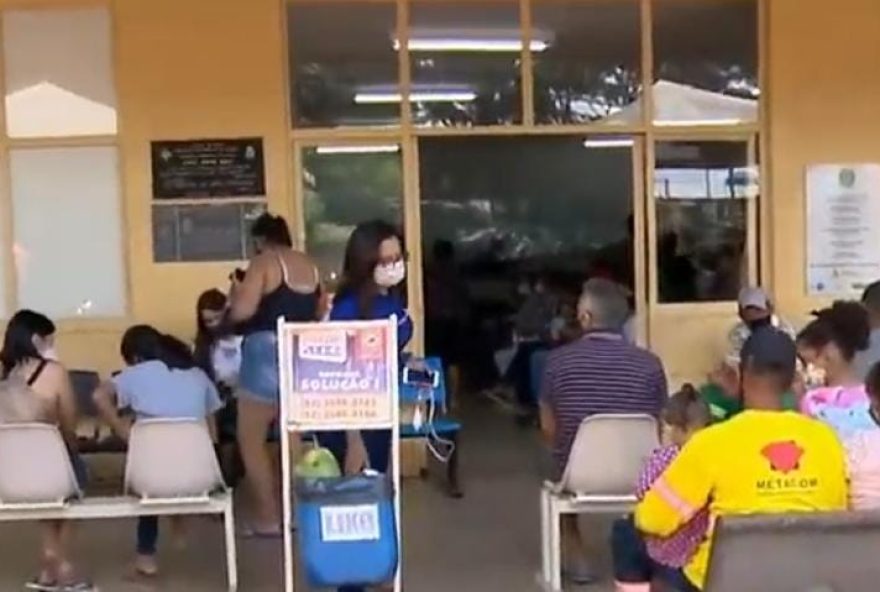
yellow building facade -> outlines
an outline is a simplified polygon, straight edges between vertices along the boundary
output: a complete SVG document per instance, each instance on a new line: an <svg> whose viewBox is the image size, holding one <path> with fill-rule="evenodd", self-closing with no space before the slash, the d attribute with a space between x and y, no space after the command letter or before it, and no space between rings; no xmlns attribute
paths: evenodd
<svg viewBox="0 0 880 592"><path fill-rule="evenodd" d="M320 141L356 141L373 138L363 131L290 130L287 6L280 0L118 0L98 4L75 0L1 0L0 10L45 9L108 6L112 20L113 68L117 97L118 132L111 137L62 140L61 145L115 145L118 149L121 190L121 229L126 301L124 315L97 319L88 315L58 319L60 353L69 367L111 370L119 367L118 339L125 327L136 322L150 323L186 338L194 333L195 299L204 288L225 285L233 263L154 262L153 251L150 142L157 140L263 137L268 208L293 220L298 242L303 243L303 196L297 181L301 171L297 148ZM762 77L760 120L741 129L694 128L677 132L679 138L745 138L754 154L760 151L761 193L751 224L757 236L749 275L773 290L780 312L797 321L823 302L808 296L805 268L805 170L810 164L880 162L880 77L875 66L880 54L880 4L874 0L763 0L759 5ZM637 301L643 339L663 357L673 382L701 377L719 357L726 330L734 319L734 303L659 304L650 287L657 277L651 248L636 249ZM413 262L421 261L418 177L410 171L404 175L404 224ZM646 186L644 162L652 158L651 143L663 133L637 125L618 128L636 137L636 181ZM405 172L414 163L416 130L378 132L400 142ZM644 199L634 207L636 245L644 244L654 218ZM421 267L413 263L410 270L410 306L417 319L422 316ZM7 260L4 271L7 311L20 306L15 266ZM5 220L6 249L14 249L9 182L0 201ZM3 165L7 171L9 150L47 142L4 137ZM533 135L560 131L541 130L527 119L517 130L485 133ZM643 48L643 60L650 60L650 48ZM651 0L644 0L641 7L650 12ZM701 0L710 5L724 0Z"/></svg>

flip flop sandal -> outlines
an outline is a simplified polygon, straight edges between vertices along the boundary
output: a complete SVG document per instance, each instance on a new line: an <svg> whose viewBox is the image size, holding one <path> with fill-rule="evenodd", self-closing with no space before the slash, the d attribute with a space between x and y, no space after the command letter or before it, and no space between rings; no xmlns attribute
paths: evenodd
<svg viewBox="0 0 880 592"><path fill-rule="evenodd" d="M38 576L25 584L25 589L30 591L43 592L56 592L60 589L56 582L49 582L41 581L40 577Z"/></svg>

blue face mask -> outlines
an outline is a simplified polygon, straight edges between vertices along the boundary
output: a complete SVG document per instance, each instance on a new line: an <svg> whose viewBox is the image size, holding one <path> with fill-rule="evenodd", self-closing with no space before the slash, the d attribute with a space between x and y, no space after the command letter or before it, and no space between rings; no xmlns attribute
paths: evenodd
<svg viewBox="0 0 880 592"><path fill-rule="evenodd" d="M755 331L763 327L767 327L772 325L772 317L768 316L766 317L750 321L749 320L746 324L750 331Z"/></svg>

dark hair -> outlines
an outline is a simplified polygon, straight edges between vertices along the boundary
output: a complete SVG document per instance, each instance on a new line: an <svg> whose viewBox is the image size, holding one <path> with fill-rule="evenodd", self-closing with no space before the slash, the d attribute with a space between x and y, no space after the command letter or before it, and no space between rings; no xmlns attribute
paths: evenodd
<svg viewBox="0 0 880 592"><path fill-rule="evenodd" d="M121 341L120 352L125 362L129 365L150 361L160 361L170 368L181 369L193 368L195 364L192 353L187 345L178 339L170 335L161 333L153 327L148 325L135 325L126 330Z"/></svg>
<svg viewBox="0 0 880 592"><path fill-rule="evenodd" d="M866 287L862 295L861 302L867 308L869 312L876 314L880 314L880 281L875 281Z"/></svg>
<svg viewBox="0 0 880 592"><path fill-rule="evenodd" d="M370 318L372 314L372 302L378 291L374 278L374 271L379 262L379 255L380 245L386 240L393 238L401 239L400 233L394 226L381 220L376 220L359 224L350 236L345 250L342 281L338 290L337 297L353 296L357 297L359 313L364 318Z"/></svg>
<svg viewBox="0 0 880 592"><path fill-rule="evenodd" d="M282 216L274 215L267 212L260 215L254 222L251 228L251 236L254 238L261 238L270 244L278 246L292 247L293 243L288 225L286 221Z"/></svg>
<svg viewBox="0 0 880 592"><path fill-rule="evenodd" d="M872 399L880 401L880 361L871 367L866 377L865 382L867 392Z"/></svg>
<svg viewBox="0 0 880 592"><path fill-rule="evenodd" d="M218 289L211 289L202 293L197 300L196 309L196 320L197 330L195 339L193 355L197 365L205 371L210 377L212 373L212 365L210 361L210 354L211 348L216 338L216 332L211 331L206 325L202 317L202 311L223 311L227 304L227 296Z"/></svg>
<svg viewBox="0 0 880 592"><path fill-rule="evenodd" d="M2 367L2 377L6 378L17 365L25 361L33 359L43 359L33 342L34 335L44 339L52 335L57 331L54 323L46 316L31 310L20 310L14 314L7 324L0 360Z"/></svg>
<svg viewBox="0 0 880 592"><path fill-rule="evenodd" d="M662 411L662 419L670 425L685 430L704 427L710 423L711 415L709 407L694 387L689 383L683 385L680 390L668 399Z"/></svg>
<svg viewBox="0 0 880 592"><path fill-rule="evenodd" d="M870 330L869 318L867 311L860 303L852 301L837 301L830 307L813 313L816 318L805 327L799 334L797 338L797 343L810 348L822 348L832 343L838 347L842 353L845 360L850 361L854 358L857 352L865 350L869 346Z"/></svg>

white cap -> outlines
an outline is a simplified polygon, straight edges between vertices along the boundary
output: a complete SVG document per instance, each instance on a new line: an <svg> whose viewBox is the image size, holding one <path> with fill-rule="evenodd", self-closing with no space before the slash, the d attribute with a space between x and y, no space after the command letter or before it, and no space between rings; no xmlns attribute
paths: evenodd
<svg viewBox="0 0 880 592"><path fill-rule="evenodd" d="M768 311L770 307L770 300L768 295L762 288L756 287L748 287L742 289L739 294L738 303L740 308L753 308Z"/></svg>

